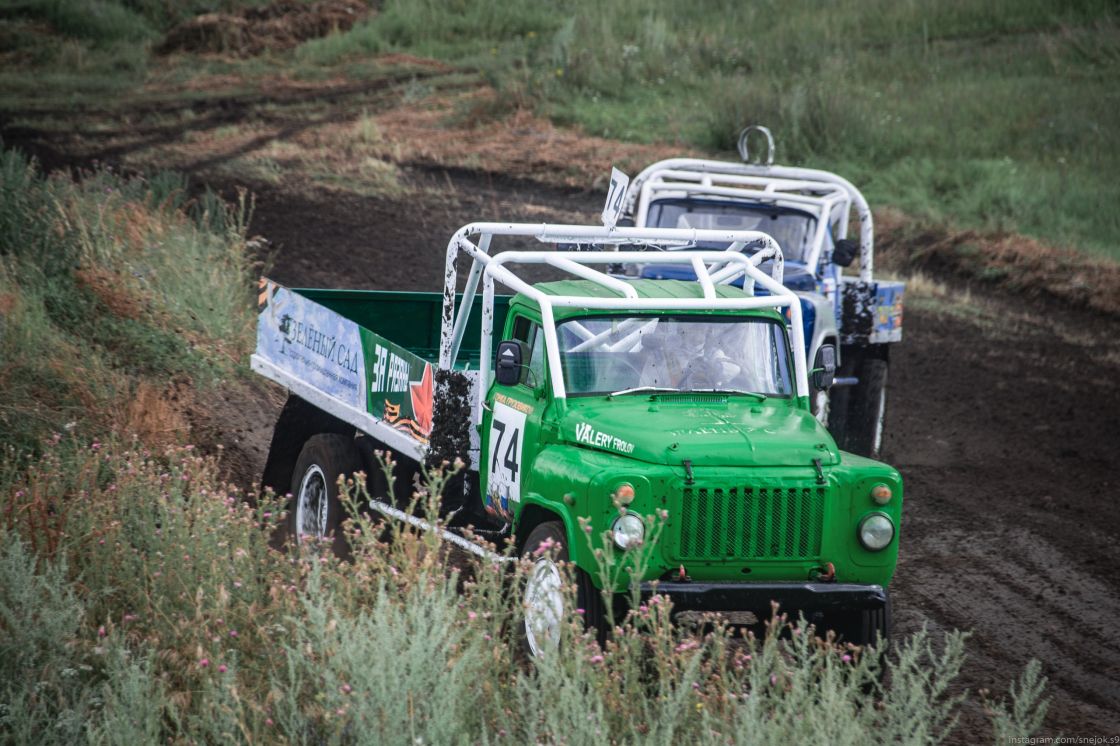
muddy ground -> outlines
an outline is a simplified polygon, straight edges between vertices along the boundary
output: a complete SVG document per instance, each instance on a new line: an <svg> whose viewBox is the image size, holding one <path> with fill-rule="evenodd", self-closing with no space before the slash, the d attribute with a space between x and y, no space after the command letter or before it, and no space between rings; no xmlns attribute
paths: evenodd
<svg viewBox="0 0 1120 746"><path fill-rule="evenodd" d="M1032 657L1043 661L1052 700L1045 731L1080 736L1120 736L1120 514L1117 510L1120 403L1120 325L1115 318L1013 295L993 296L980 288L960 293L947 278L932 278L908 298L904 340L891 360L884 459L903 472L906 493L900 566L892 587L897 635L911 633L926 625L936 633L956 628L973 630L961 688L1004 691ZM409 290L439 289L447 239L459 226L478 219L591 222L601 207L600 191L567 189L467 170L449 171L427 165L404 163L407 196L389 198L326 190L294 179L275 184L247 182L257 196L250 232L267 237L272 247L270 276L288 285ZM222 409L230 419L207 424L238 453L235 468L241 479L250 479L263 461L272 417L280 399L275 393L235 393ZM973 696L953 740L964 743L991 738L978 698ZM232 195L238 179L211 179L217 189ZM39 150L57 165L66 164L65 153Z"/></svg>

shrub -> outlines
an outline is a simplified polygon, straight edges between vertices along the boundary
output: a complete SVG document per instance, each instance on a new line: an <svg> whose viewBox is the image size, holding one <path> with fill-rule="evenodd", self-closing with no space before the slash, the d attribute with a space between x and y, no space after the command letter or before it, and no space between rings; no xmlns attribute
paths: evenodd
<svg viewBox="0 0 1120 746"><path fill-rule="evenodd" d="M0 480L3 552L0 556L0 635L23 652L5 649L0 740L34 732L40 742L169 740L344 743L489 742L726 742L934 743L951 731L963 696L950 694L964 656L965 635L953 632L936 644L924 630L887 652L819 639L804 624L779 621L764 639L735 635L714 620L702 627L673 626L666 598L654 597L618 621L611 639L601 648L573 613L563 629L562 654L529 662L519 650L520 588L528 568L520 563L453 560L435 537L395 526L389 534L364 515L345 525L354 556L341 562L311 544L280 550L276 533L283 522L283 501L264 494L253 505L216 479L216 463L185 447L154 454L134 445L59 442L20 472L8 470ZM990 705L999 733L1029 734L1040 723L1042 681L1034 665L1010 691L1011 702ZM424 500L435 501L444 477L432 474ZM884 684L879 673L888 659L892 669Z"/></svg>

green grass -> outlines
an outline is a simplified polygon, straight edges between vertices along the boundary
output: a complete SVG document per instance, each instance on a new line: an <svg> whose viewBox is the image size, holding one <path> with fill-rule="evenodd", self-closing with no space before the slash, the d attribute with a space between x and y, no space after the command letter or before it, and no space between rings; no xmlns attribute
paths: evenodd
<svg viewBox="0 0 1120 746"><path fill-rule="evenodd" d="M69 428L92 434L125 426L122 416L141 385L161 392L175 381L191 381L204 389L235 373L249 347L251 330L251 284L244 246L244 209L230 208L209 193L189 201L184 179L166 172L147 178L123 178L103 170L75 182L62 175L43 177L36 165L16 151L0 152L0 434L0 447L35 448L42 438Z"/></svg>
<svg viewBox="0 0 1120 746"><path fill-rule="evenodd" d="M1120 129L1120 32L1114 3L1092 0L1078 2L949 0L934 4L891 2L824 4L809 1L744 3L727 0L681 3L651 0L532 2L387 0L380 15L346 33L307 43L296 53L300 63L328 65L387 50L429 55L484 71L505 98L595 134L635 141L668 141L730 155L737 131L747 123L766 123L778 136L778 161L837 169L862 186L875 205L894 205L920 217L992 229L1015 230L1120 259L1120 215L1110 207L1120 201L1120 152L1112 145Z"/></svg>
<svg viewBox="0 0 1120 746"><path fill-rule="evenodd" d="M494 563L472 565L467 576L450 573L433 537L398 531L389 545L376 540L382 533L363 518L347 527L355 555L348 563L321 555L310 545L288 553L270 548L270 535L283 518L280 502L266 495L253 507L216 480L216 463L181 447L154 454L138 448L64 440L50 443L40 458L0 472L0 740L19 743L458 743L739 743L934 744L952 730L967 695L955 693L967 636L954 632L934 640L926 631L895 642L887 652L820 642L802 625L762 640L670 625L667 600L652 599L621 620L609 645L601 649L571 612L562 628L563 655L528 662L519 652L520 594L530 562L500 570ZM1037 733L1047 706L1040 666L1033 662L1016 682L993 682L1009 698L988 703L993 728L986 736L996 743ZM890 659L890 678L881 685L878 670ZM442 478L435 476L427 488L438 495Z"/></svg>

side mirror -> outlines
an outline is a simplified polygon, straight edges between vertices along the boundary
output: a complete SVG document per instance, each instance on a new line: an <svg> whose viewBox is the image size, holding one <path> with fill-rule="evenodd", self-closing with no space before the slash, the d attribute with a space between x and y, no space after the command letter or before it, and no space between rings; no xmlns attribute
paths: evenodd
<svg viewBox="0 0 1120 746"><path fill-rule="evenodd" d="M818 349L811 374L810 385L819 390L829 389L833 384L836 371L836 351L834 345L824 344Z"/></svg>
<svg viewBox="0 0 1120 746"><path fill-rule="evenodd" d="M506 340L499 343L496 355L495 368L496 380L498 384L509 386L518 384L521 379L523 367L523 361L526 356L526 344L519 340Z"/></svg>
<svg viewBox="0 0 1120 746"><path fill-rule="evenodd" d="M850 266L859 251L859 245L857 241L853 239L845 238L836 241L832 254L832 262L841 267L846 267Z"/></svg>

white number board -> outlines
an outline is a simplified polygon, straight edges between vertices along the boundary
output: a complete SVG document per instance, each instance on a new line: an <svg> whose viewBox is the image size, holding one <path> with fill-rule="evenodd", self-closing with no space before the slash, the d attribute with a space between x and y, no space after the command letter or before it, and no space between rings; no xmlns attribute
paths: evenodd
<svg viewBox="0 0 1120 746"><path fill-rule="evenodd" d="M625 197L630 181L629 177L617 168L612 168L609 188L605 206L602 213L602 222L606 228L611 229L615 227L625 205Z"/></svg>
<svg viewBox="0 0 1120 746"><path fill-rule="evenodd" d="M524 437L526 415L506 405L496 402L493 406L493 416L489 433L487 461L487 492L506 509L511 502L520 502L520 488L522 468L522 448Z"/></svg>

